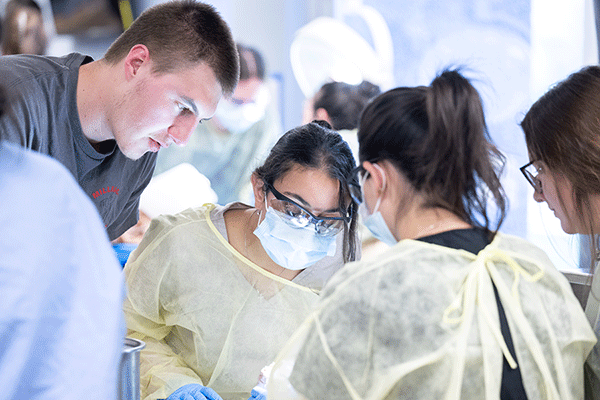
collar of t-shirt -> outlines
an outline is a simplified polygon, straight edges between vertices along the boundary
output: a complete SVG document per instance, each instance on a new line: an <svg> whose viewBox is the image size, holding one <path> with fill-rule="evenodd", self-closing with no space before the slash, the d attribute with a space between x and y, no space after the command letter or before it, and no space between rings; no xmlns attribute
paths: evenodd
<svg viewBox="0 0 600 400"><path fill-rule="evenodd" d="M487 233L483 229L477 228L471 228L469 229L460 229L447 231L417 239L417 240L450 248L466 250L474 254L478 253L490 243Z"/></svg>

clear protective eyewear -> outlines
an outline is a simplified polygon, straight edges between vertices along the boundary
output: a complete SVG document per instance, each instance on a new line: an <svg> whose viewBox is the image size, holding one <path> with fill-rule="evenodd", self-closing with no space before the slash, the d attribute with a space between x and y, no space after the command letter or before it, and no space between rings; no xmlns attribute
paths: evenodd
<svg viewBox="0 0 600 400"><path fill-rule="evenodd" d="M537 193L542 193L542 183L538 177L539 171L540 173L540 168L538 168L533 165L536 161L532 161L520 168L521 173L522 172L526 179L531 185Z"/></svg>
<svg viewBox="0 0 600 400"><path fill-rule="evenodd" d="M303 228L312 224L317 234L323 236L334 236L341 232L344 227L344 223L349 223L351 219L351 206L345 212L341 211L334 216L316 216L286 196L277 191L272 185L267 184L267 189L272 192L275 198L270 201L271 206L286 223L295 228Z"/></svg>

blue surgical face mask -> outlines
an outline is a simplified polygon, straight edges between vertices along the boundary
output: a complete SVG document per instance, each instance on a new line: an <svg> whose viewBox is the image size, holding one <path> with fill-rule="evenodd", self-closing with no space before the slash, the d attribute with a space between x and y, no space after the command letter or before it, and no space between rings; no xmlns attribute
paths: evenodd
<svg viewBox="0 0 600 400"><path fill-rule="evenodd" d="M269 206L264 219L253 232L259 239L263 247L271 259L279 265L287 269L294 270L302 270L312 265L326 256L334 256L336 249L336 236L325 236L317 235L315 229L311 225L301 228L291 226L278 216L278 212Z"/></svg>
<svg viewBox="0 0 600 400"><path fill-rule="evenodd" d="M359 206L359 212L362 222L377 239L391 246L395 245L397 241L387 225L380 211L378 210L382 199L381 195L377 201L373 213L369 215L366 205L364 193L363 194L363 201ZM385 188L386 181L385 180L385 172L375 164L372 165L380 169L383 177L383 188ZM362 188L367 177L368 171L363 178L360 186Z"/></svg>

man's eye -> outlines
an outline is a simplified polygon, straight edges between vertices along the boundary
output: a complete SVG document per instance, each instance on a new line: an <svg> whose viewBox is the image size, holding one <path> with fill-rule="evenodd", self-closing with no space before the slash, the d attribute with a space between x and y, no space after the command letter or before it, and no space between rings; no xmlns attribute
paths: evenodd
<svg viewBox="0 0 600 400"><path fill-rule="evenodd" d="M185 105L181 103L177 103L177 107L179 110L179 111L184 113L191 112L191 110Z"/></svg>

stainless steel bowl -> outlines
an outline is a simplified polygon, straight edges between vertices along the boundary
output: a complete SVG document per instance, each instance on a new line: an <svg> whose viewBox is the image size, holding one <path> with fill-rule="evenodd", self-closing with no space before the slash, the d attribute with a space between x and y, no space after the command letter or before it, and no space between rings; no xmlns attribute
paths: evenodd
<svg viewBox="0 0 600 400"><path fill-rule="evenodd" d="M139 362L140 352L145 346L145 342L132 338L125 338L119 369L118 386L118 400L140 400L140 383Z"/></svg>

